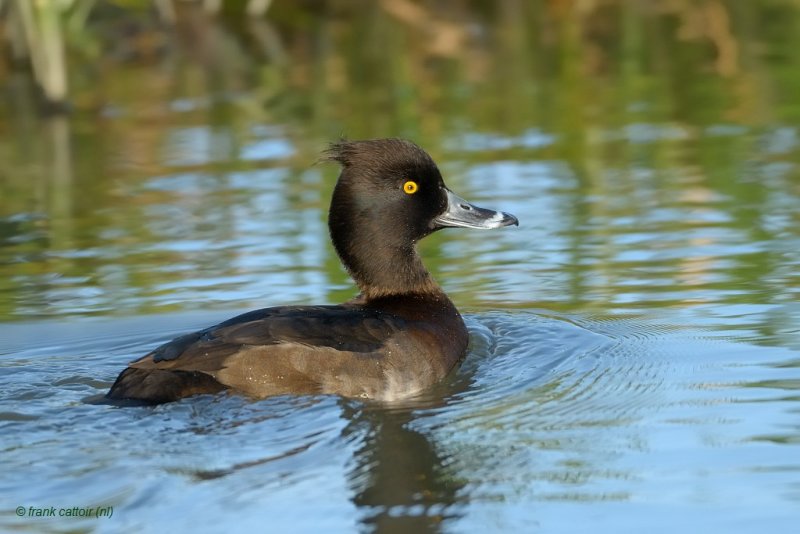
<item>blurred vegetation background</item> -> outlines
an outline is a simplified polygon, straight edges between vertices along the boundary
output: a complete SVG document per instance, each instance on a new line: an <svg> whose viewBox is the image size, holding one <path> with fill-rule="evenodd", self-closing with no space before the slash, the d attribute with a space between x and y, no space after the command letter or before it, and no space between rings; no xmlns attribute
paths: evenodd
<svg viewBox="0 0 800 534"><path fill-rule="evenodd" d="M203 71L209 94L261 90L253 95L262 110L275 108L276 99L305 97L298 106L308 107L308 97L318 93L308 117L321 120L347 116L372 104L415 107L418 112L469 103L465 88L503 89L508 97L502 118L528 123L524 111L545 112L535 106L521 106L528 95L569 82L575 97L593 98L596 88L570 82L614 80L627 84L627 98L658 89L676 113L691 105L693 98L708 97L707 120L711 120L733 98L740 100L728 119L750 117L772 103L747 100L768 95L797 114L797 82L782 76L772 81L775 91L762 91L765 70L796 67L796 55L785 56L798 45L798 0L761 0L746 2L719 0L537 0L442 0L429 2L404 0L4 0L0 1L0 82L15 108L35 94L38 107L46 112L74 108L99 111L112 103L126 72L149 73L140 83L165 84L188 65ZM694 76L714 76L729 92L729 98L714 99L712 94L685 94ZM385 93L361 94L366 81L384 82ZM648 88L642 80L655 73L665 84ZM462 91L453 93L448 81L462 85ZM570 107L580 110L581 99Z"/></svg>

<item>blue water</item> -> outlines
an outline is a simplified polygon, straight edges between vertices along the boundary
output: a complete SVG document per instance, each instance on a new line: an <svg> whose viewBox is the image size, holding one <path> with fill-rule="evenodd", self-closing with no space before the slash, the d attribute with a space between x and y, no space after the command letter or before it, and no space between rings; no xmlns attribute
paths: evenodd
<svg viewBox="0 0 800 534"><path fill-rule="evenodd" d="M105 532L160 530L235 531L351 531L359 527L464 532L530 529L552 532L629 529L747 532L756 528L787 532L797 518L800 427L797 420L800 361L797 350L753 344L746 336L702 327L699 317L681 316L613 320L531 310L467 314L472 349L460 370L439 388L420 399L392 406L328 397L281 397L254 402L237 396L205 396L151 408L120 408L86 403L106 389L126 361L178 333L221 319L231 313L201 313L121 319L87 319L1 326L0 393L3 472L3 529L31 528L44 531L93 530ZM15 507L112 507L113 517L71 520L15 518Z"/></svg>
<svg viewBox="0 0 800 534"><path fill-rule="evenodd" d="M4 268L12 272L13 321L0 324L0 530L128 532L158 530L388 532L585 531L710 532L793 531L800 507L800 308L797 301L797 193L787 172L771 175L756 206L722 187L713 188L683 168L670 188L648 172L609 174L600 194L560 162L494 154L472 164L468 155L502 142L513 146L547 142L547 138L456 139L443 164L449 186L474 202L515 213L522 225L492 233L444 231L420 243L426 262L465 314L471 335L470 351L461 368L440 386L417 399L390 406L331 397L282 397L258 401L227 395L193 398L158 407L121 408L95 403L129 361L173 337L259 306L341 301L354 293L329 246L325 226L326 193L336 172L287 167L227 172L219 176L178 168L133 182L129 194L140 201L119 208L100 205L73 221L78 228L95 228L97 214L117 210L96 236L51 243L46 251L28 249L41 240L37 219L13 218L14 237L6 242ZM30 517L36 508L110 510L111 517L65 518ZM751 227L754 212L762 214L760 234Z"/></svg>
<svg viewBox="0 0 800 534"><path fill-rule="evenodd" d="M388 405L329 397L281 397L259 401L225 395L193 398L157 407L120 408L95 403L129 361L173 337L257 307L289 303L338 302L354 293L326 240L325 209L335 171L278 164L271 169L231 170L218 175L180 167L132 181L120 194L138 200L117 206L116 196L74 217L71 235L59 242L58 227L42 228L35 216L9 219L2 266L10 276L4 290L12 319L0 324L0 530L131 532L158 530L320 532L382 531L390 532L585 531L792 532L800 518L800 306L797 299L797 191L790 164L777 173L766 156L749 155L754 174L770 177L756 186L759 195L711 184L680 166L666 183L655 172L607 170L599 193L562 162L485 151L485 145L547 143L538 136L455 139L442 164L450 187L475 202L515 213L522 225L492 233L444 231L420 243L427 263L465 315L471 334L470 352L459 371L419 399ZM65 518L30 517L35 508L111 510L111 517Z"/></svg>

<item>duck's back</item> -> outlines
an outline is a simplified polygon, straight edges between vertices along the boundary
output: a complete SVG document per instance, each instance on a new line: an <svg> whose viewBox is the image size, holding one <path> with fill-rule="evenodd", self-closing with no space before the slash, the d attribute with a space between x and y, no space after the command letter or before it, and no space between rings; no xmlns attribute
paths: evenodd
<svg viewBox="0 0 800 534"><path fill-rule="evenodd" d="M120 374L107 396L111 399L126 399L152 403L166 402L201 393L214 393L228 389L256 397L284 394L312 394L323 393L388 400L410 396L442 379L464 355L468 337L463 322L446 296L443 301L439 298L390 299L369 305L347 304L338 306L278 307L249 312L204 330L183 336L161 346L135 362Z"/></svg>

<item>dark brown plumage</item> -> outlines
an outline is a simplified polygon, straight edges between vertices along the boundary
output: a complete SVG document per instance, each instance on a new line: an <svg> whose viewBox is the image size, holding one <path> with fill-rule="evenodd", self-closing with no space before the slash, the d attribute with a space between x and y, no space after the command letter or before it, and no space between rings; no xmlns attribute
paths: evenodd
<svg viewBox="0 0 800 534"><path fill-rule="evenodd" d="M213 393L229 390L256 397L284 394L332 393L346 396L390 400L414 395L445 377L465 354L468 339L466 328L456 308L425 269L415 249L416 242L432 232L447 226L491 228L517 223L512 215L474 207L448 191L432 158L411 142L395 139L364 141L343 141L332 145L326 155L343 166L334 192L329 216L330 235L340 258L362 292L356 299L337 306L274 307L250 312L201 331L181 336L135 361L121 373L107 395L108 399L162 403L201 393Z"/></svg>

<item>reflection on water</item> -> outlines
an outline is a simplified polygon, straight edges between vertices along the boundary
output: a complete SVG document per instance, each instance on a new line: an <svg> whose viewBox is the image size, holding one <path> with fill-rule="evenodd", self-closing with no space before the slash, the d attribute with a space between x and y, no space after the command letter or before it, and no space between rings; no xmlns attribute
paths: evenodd
<svg viewBox="0 0 800 534"><path fill-rule="evenodd" d="M0 68L0 254L0 444L6 476L1 478L0 521L4 529L134 531L202 524L207 530L354 531L582 531L589 520L596 531L785 530L796 522L799 425L800 172L800 9L789 1L623 2L331 2L276 2L265 18L244 19L234 9L217 20L183 2L171 26L156 24L148 13L98 9L70 49L72 115L40 116L25 73ZM431 151L451 188L471 201L517 214L522 226L495 235L447 229L419 243L426 263L467 316L472 348L461 369L433 392L402 406L383 406L328 397L249 400L226 396L191 399L158 408L117 409L85 402L107 388L125 363L167 339L253 308L277 304L338 302L354 292L328 241L325 215L337 169L315 163L326 143L340 137L407 136ZM11 512L17 506L115 506L110 521L34 522Z"/></svg>
<svg viewBox="0 0 800 534"><path fill-rule="evenodd" d="M453 458L437 453L436 446L425 434L412 429L407 425L414 419L412 411L389 411L367 407L352 413L345 412L353 431L362 433L362 445L356 452L354 468L349 474L354 503L361 511L364 525L382 532L438 532L443 521L461 516L463 507L457 507L455 503L466 503L468 499L463 492L465 482L459 479L459 471L449 468Z"/></svg>
<svg viewBox="0 0 800 534"><path fill-rule="evenodd" d="M322 526L337 531L363 530L387 532L506 529L535 524L546 530L578 531L591 514L600 530L613 532L619 524L662 525L664 530L722 527L741 532L754 522L780 530L795 516L798 430L795 414L800 373L796 351L721 338L715 330L653 320L598 320L541 313L519 312L468 315L472 350L458 373L425 397L395 407L329 397L281 397L255 402L236 396L201 397L152 408L118 408L84 403L109 387L122 361L176 333L220 319L208 314L171 315L172 329L165 330L165 318L109 319L70 324L37 322L0 327L0 338L10 350L0 361L2 454L9 476L2 480L2 492L17 499L4 506L2 524L19 527L27 523L11 515L11 505L104 505L117 510L112 523L71 522L74 528L139 530L157 522L178 529L187 518L175 510L190 510L213 530L225 527L243 531L265 523L281 531L308 531ZM733 506L754 499L758 506ZM44 529L58 522L36 523Z"/></svg>

